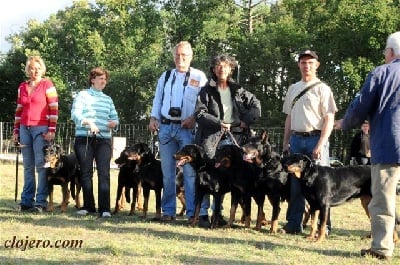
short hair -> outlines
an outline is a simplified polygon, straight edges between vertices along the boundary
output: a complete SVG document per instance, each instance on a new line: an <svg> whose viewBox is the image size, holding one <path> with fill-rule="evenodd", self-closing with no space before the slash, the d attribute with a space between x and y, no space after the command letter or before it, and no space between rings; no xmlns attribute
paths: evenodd
<svg viewBox="0 0 400 265"><path fill-rule="evenodd" d="M191 44L187 41L182 41L177 44L176 45L173 50L173 56L175 57L176 52L179 47L182 47L187 49L190 50L190 55L193 55L193 52Z"/></svg>
<svg viewBox="0 0 400 265"><path fill-rule="evenodd" d="M30 77L30 73L29 71L32 64L36 62L39 63L42 70L42 78L45 75L46 71L46 67L43 59L39 56L30 56L29 58L28 56L25 67L25 72L28 77Z"/></svg>
<svg viewBox="0 0 400 265"><path fill-rule="evenodd" d="M387 39L386 48L392 48L395 56L399 56L400 54L400 31L397 31L397 32L390 34Z"/></svg>
<svg viewBox="0 0 400 265"><path fill-rule="evenodd" d="M215 81L217 80L217 76L215 75L214 70L215 66L216 66L222 62L225 62L229 64L231 68L231 73L230 71L229 77L232 78L232 75L237 66L237 63L235 59L228 55L224 54L222 55L218 55L214 57L211 61L210 66L210 72L212 77Z"/></svg>
<svg viewBox="0 0 400 265"><path fill-rule="evenodd" d="M108 82L109 78L109 72L106 70L100 67L95 67L94 69L93 67L89 74L88 79L88 85L91 86L92 86L92 81L90 81L98 76L106 75L106 79Z"/></svg>

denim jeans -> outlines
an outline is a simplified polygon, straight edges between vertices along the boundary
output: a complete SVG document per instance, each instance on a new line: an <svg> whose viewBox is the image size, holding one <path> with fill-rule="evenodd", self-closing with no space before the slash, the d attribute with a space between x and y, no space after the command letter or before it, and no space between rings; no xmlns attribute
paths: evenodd
<svg viewBox="0 0 400 265"><path fill-rule="evenodd" d="M302 223L305 206L305 198L302 189L300 180L293 176L291 176L290 181L291 181L290 192L290 201L288 206L286 218L288 222L285 228L289 231L298 232L302 232L303 228ZM320 135L305 137L297 135L292 135L290 139L290 153L301 153L307 155L312 159L312 152L318 142ZM317 161L318 164L323 165L329 165L329 142L323 148L320 161Z"/></svg>
<svg viewBox="0 0 400 265"><path fill-rule="evenodd" d="M75 152L80 165L81 176L80 181L82 186L84 205L82 208L90 212L96 212L96 209L93 191L93 161L95 161L98 178L98 211L100 215L104 212L110 212L110 163L112 151L111 140L100 136L95 137L76 137L74 145Z"/></svg>
<svg viewBox="0 0 400 265"><path fill-rule="evenodd" d="M163 180L162 207L163 215L172 216L176 216L176 161L173 156L177 151L181 149L186 145L194 143L194 136L191 130L181 128L181 124L174 124L160 124L159 131L159 146L162 170L163 174ZM194 216L195 206L194 207L195 184L195 178L196 174L193 168L188 164L183 166L184 185L186 205L186 214L188 218Z"/></svg>
<svg viewBox="0 0 400 265"><path fill-rule="evenodd" d="M47 143L42 136L42 133L47 133L49 127L45 126L27 126L21 125L19 134L20 142L22 146L21 150L23 158L24 174L24 183L23 190L21 194L21 204L29 207L36 206L47 207L48 187L48 183L46 173L46 168L44 168L44 153L43 148ZM35 167L38 175L37 188L36 188Z"/></svg>

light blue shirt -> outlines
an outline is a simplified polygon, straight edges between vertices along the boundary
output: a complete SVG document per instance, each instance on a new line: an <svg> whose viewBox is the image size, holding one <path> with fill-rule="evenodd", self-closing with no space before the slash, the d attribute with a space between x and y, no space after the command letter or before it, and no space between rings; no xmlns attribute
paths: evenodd
<svg viewBox="0 0 400 265"><path fill-rule="evenodd" d="M108 122L111 120L115 121L119 123L118 115L117 113L112 98L100 91L96 90L92 88L82 91L80 91L74 100L71 111L71 118L75 124L75 136L88 136L88 132L90 128L86 125L82 125L82 121L85 119L88 119L94 122L98 128L100 132L100 137L105 138L111 138L111 130L108 126Z"/></svg>

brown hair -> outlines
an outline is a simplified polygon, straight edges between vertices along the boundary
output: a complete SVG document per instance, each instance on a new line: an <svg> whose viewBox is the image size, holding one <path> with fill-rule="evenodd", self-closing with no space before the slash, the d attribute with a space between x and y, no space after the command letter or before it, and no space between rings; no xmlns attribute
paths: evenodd
<svg viewBox="0 0 400 265"><path fill-rule="evenodd" d="M91 86L92 86L92 79L96 78L98 76L106 75L106 79L108 82L109 78L109 72L106 70L100 67L94 67L90 72L88 78L88 85Z"/></svg>

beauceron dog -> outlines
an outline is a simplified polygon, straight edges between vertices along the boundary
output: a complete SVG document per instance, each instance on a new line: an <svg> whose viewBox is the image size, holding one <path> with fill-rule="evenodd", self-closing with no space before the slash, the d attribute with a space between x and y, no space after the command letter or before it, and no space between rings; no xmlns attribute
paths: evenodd
<svg viewBox="0 0 400 265"><path fill-rule="evenodd" d="M244 160L244 153L241 147L234 145L223 145L218 147L215 153L215 166L225 173L228 177L231 188L231 202L230 217L226 226L227 227L231 227L235 219L237 206L238 206L240 202L244 212L244 224L246 228L250 228L251 214L251 200L255 187L255 181L257 177L261 172L261 168L254 165Z"/></svg>
<svg viewBox="0 0 400 265"><path fill-rule="evenodd" d="M361 198L361 203L368 217L369 217L368 204L371 198L371 170L370 166L349 166L333 168L332 167L317 165L307 156L302 154L292 154L284 159L284 166L287 171L293 174L302 181L303 192L310 206L312 221L311 230L309 238L313 240L318 232L317 241L325 240L326 226L329 208L340 205L353 199L357 198ZM317 230L318 216L321 221L318 231Z"/></svg>
<svg viewBox="0 0 400 265"><path fill-rule="evenodd" d="M143 207L143 212L142 219L147 217L149 197L150 195L150 190L154 190L156 199L156 211L155 216L153 220L161 220L161 196L163 185L163 176L161 168L161 162L155 158L154 154L151 151L147 144L143 143L137 143L127 149L128 159L135 161L136 165L136 171L139 177L142 187L144 200ZM131 203L134 204L135 200Z"/></svg>
<svg viewBox="0 0 400 265"><path fill-rule="evenodd" d="M195 226L199 219L200 208L204 195L209 194L213 196L215 206L211 220L211 228L217 228L219 219L221 215L221 207L222 195L230 191L230 185L229 178L219 170L215 168L215 162L207 156L204 149L200 145L191 144L185 146L173 156L177 161L177 166L182 166L188 162L194 169L196 173L195 188L195 214L191 225Z"/></svg>
<svg viewBox="0 0 400 265"><path fill-rule="evenodd" d="M130 209L129 215L135 215L135 205L136 203L138 209L142 209L142 204L140 199L141 185L140 181L139 176L136 169L136 161L128 159L128 153L129 147L127 147L121 152L119 157L115 159L115 163L119 166L118 179L117 194L116 199L115 208L113 213L118 213L124 206L124 199L128 203L131 203L131 208ZM131 202L131 189L132 191L132 200L135 200L135 204Z"/></svg>
<svg viewBox="0 0 400 265"><path fill-rule="evenodd" d="M261 226L266 223L263 208L266 195L272 207L272 211L270 233L276 233L278 228L278 219L281 209L280 204L284 201L288 201L290 196L290 183L288 180L288 174L284 169L281 163L281 156L277 153L273 151L268 139L268 135L266 131L264 131L258 136L250 137L247 144L245 144L242 148L245 154L245 160L262 169L261 170L255 180L254 190L252 194L258 208L257 220L255 229L259 231L261 230Z"/></svg>
<svg viewBox="0 0 400 265"><path fill-rule="evenodd" d="M75 201L76 207L79 208L80 204L79 194L81 189L80 182L80 174L78 161L74 153L65 155L60 145L55 144L45 145L43 149L45 160L45 165L48 183L49 201L46 211L50 212L54 211L54 199L53 197L54 185L60 185L62 190L62 195L61 212L66 212L68 203L69 203L70 193ZM70 189L68 188L68 184L70 184Z"/></svg>

